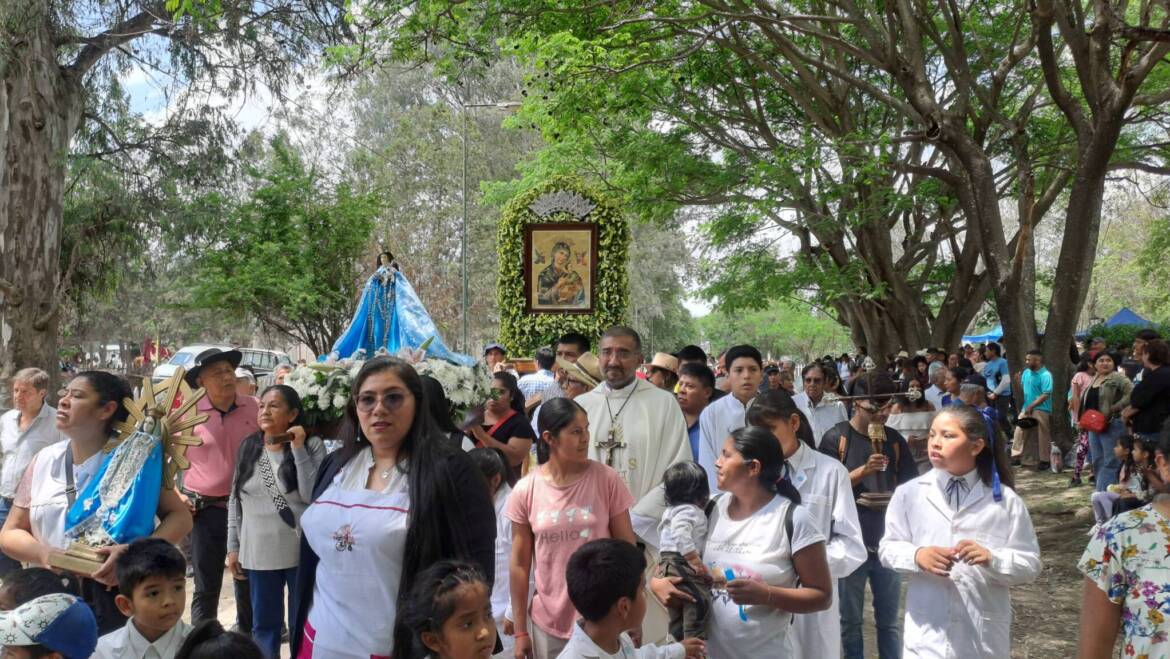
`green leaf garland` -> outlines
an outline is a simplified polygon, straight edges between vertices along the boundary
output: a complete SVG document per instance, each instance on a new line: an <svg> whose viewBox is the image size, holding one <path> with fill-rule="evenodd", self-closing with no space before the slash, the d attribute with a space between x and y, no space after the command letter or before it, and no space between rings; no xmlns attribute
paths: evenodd
<svg viewBox="0 0 1170 659"><path fill-rule="evenodd" d="M567 332L578 332L595 339L610 326L625 322L628 299L628 279L626 266L630 236L627 220L612 201L576 177L556 177L513 198L505 207L498 225L499 276L497 290L500 313L500 341L512 355L529 355L539 347L548 345ZM524 310L523 243L524 226L528 224L579 221L598 224L598 247L597 278L594 288L594 314L526 314ZM595 203L596 207L586 217L579 219L565 212L558 212L541 218L529 208L533 201L544 194L557 191L575 192Z"/></svg>

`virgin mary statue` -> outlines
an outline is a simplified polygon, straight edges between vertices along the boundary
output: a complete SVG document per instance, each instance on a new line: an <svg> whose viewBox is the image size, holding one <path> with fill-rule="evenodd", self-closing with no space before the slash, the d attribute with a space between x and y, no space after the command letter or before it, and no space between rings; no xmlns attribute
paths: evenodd
<svg viewBox="0 0 1170 659"><path fill-rule="evenodd" d="M470 366L475 364L474 358L451 351L443 342L434 323L413 288L401 272L391 253L383 252L377 258L375 272L366 283L357 310L347 329L331 348L330 358L341 359L357 356L371 357L383 349L392 355L403 349L414 350L425 349L425 357L442 359L459 365Z"/></svg>

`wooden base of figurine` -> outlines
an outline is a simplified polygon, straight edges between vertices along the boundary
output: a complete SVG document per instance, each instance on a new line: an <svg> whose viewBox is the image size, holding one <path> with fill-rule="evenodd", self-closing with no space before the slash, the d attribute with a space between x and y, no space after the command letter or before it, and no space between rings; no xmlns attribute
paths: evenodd
<svg viewBox="0 0 1170 659"><path fill-rule="evenodd" d="M879 493L867 492L861 494L857 500L857 505L865 507L874 510L883 510L887 508L894 493Z"/></svg>
<svg viewBox="0 0 1170 659"><path fill-rule="evenodd" d="M53 567L65 570L83 576L90 577L106 562L106 556L97 552L93 547L74 541L64 553L56 553L50 556L49 564Z"/></svg>

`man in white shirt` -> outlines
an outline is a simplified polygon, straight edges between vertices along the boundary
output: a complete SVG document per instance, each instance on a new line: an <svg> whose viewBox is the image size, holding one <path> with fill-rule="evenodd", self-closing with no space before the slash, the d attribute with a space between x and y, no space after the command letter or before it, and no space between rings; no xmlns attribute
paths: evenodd
<svg viewBox="0 0 1170 659"><path fill-rule="evenodd" d="M64 436L56 429L55 422L56 409L45 402L50 379L46 372L38 368L26 368L17 372L11 382L13 409L0 416L0 500L0 527L4 523L11 509L19 481L34 456L40 449L63 440ZM0 578L22 567L19 562L0 553Z"/></svg>
<svg viewBox="0 0 1170 659"><path fill-rule="evenodd" d="M946 393L943 388L943 384L946 378L946 369L942 362L931 362L929 368L928 375L931 385L923 392L925 397L934 407L936 411L943 409L943 396Z"/></svg>
<svg viewBox="0 0 1170 659"><path fill-rule="evenodd" d="M729 395L710 404L700 415L700 434L698 462L706 471L711 493L718 492L715 468L715 463L724 441L732 432L744 426L747 406L757 394L762 377L762 356L758 349L749 345L739 345L731 348L724 354L728 370Z"/></svg>
<svg viewBox="0 0 1170 659"><path fill-rule="evenodd" d="M828 430L841 422L849 420L844 405L840 402L824 402L826 376L822 365L815 361L803 367L802 378L805 390L792 398L808 419L813 431L813 436L819 440Z"/></svg>
<svg viewBox="0 0 1170 659"><path fill-rule="evenodd" d="M600 345L601 366L605 381L592 391L574 400L586 410L589 419L590 441L589 458L611 465L622 478L637 503L630 511L634 532L652 548L657 544L657 526L666 507L663 491L660 486L664 472L672 465L692 458L685 420L674 395L636 377L637 368L643 363L641 340L636 331L626 326L613 326L603 334ZM654 641L666 636L666 611L654 603L643 624L643 640Z"/></svg>

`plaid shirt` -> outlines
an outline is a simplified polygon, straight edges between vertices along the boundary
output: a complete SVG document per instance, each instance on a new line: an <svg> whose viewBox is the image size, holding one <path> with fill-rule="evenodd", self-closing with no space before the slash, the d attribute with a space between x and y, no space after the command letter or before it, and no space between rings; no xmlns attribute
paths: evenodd
<svg viewBox="0 0 1170 659"><path fill-rule="evenodd" d="M542 395L542 402L554 398L563 397L563 393L550 370L541 369L534 373L523 376L518 380L518 386L526 400L537 394Z"/></svg>

